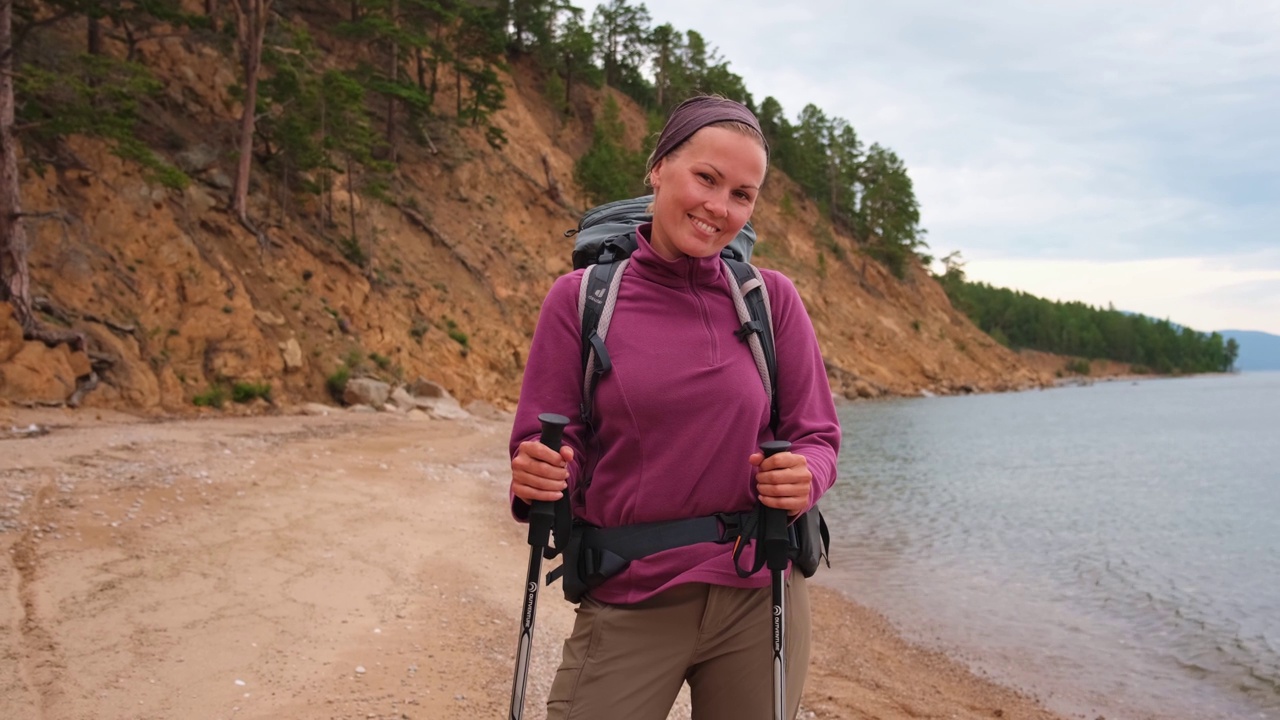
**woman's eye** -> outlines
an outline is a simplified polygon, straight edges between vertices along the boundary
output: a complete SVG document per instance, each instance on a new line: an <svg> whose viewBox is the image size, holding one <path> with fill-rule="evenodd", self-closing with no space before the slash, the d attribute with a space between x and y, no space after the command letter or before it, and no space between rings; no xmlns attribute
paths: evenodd
<svg viewBox="0 0 1280 720"><path fill-rule="evenodd" d="M704 182L711 183L713 182L713 177L706 173L698 173L698 177L701 178Z"/></svg>

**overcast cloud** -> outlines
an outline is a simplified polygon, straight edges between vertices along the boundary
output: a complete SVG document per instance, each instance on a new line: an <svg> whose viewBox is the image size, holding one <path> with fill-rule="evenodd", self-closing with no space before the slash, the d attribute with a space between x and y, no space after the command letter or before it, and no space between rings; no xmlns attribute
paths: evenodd
<svg viewBox="0 0 1280 720"><path fill-rule="evenodd" d="M774 95L793 119L808 102L851 122L866 145L876 141L895 150L909 166L934 254L963 251L971 277L1044 295L1145 312L1206 330L1236 327L1280 332L1280 132L1280 0L1209 2L994 1L973 3L738 0L732 3L648 0L653 23L697 30L728 59L758 101ZM1127 274L1135 280L1111 285L1105 278Z"/></svg>

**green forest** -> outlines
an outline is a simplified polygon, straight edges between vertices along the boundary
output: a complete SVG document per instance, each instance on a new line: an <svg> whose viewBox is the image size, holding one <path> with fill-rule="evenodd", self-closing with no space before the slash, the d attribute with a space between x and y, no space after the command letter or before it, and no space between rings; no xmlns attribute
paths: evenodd
<svg viewBox="0 0 1280 720"><path fill-rule="evenodd" d="M945 259L946 270L938 279L954 305L994 339L1013 349L1031 349L1081 358L1070 366L1070 370L1088 374L1088 359L1109 359L1132 364L1137 373L1154 372L1164 374L1231 371L1238 356L1239 346L1234 339L1225 340L1216 332L1207 334L1142 315L1122 312L1113 308L1101 309L1079 302L1055 302L1026 293L966 280L960 263L954 254Z"/></svg>

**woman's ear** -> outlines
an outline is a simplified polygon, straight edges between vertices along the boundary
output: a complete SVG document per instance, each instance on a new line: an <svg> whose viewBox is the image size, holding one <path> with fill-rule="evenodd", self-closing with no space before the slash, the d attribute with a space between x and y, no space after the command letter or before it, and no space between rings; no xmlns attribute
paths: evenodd
<svg viewBox="0 0 1280 720"><path fill-rule="evenodd" d="M665 163L665 158L658 161L650 171L648 176L649 186L656 192L660 186L661 182L661 171Z"/></svg>

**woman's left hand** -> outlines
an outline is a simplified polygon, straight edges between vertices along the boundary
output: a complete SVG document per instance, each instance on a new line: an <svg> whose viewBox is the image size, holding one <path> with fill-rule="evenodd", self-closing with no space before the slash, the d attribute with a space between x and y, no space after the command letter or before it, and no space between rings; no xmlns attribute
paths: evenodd
<svg viewBox="0 0 1280 720"><path fill-rule="evenodd" d="M762 453L756 452L749 457L750 464L759 468L756 476L757 490L761 503L768 507L786 510L793 517L808 509L813 478L812 472L808 469L805 457L791 452L784 452L773 455L766 459Z"/></svg>

